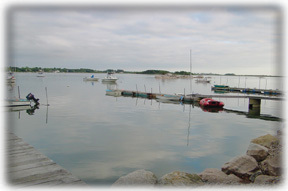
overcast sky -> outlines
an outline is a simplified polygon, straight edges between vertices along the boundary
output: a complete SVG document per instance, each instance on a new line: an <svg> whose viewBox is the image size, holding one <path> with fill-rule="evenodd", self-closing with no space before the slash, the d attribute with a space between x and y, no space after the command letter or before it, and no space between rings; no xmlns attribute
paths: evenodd
<svg viewBox="0 0 288 191"><path fill-rule="evenodd" d="M8 40L10 56L8 60L10 65L20 67L46 67L77 68L89 68L98 70L115 69L122 69L130 71L141 71L151 69L156 69L173 71L190 70L190 48L192 52L192 73L213 73L258 74L277 75L280 64L281 20L281 10L274 7L216 7L210 6L202 7L160 7L156 8L148 7L102 7L98 6L66 7L30 7L22 8L16 7L9 9L7 18L9 23Z"/></svg>

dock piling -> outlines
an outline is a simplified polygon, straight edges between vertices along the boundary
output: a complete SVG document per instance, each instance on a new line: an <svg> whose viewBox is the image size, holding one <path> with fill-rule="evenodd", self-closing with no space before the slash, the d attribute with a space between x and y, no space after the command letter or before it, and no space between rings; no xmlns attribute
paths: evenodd
<svg viewBox="0 0 288 191"><path fill-rule="evenodd" d="M261 99L249 98L249 109L258 108L262 107L261 106Z"/></svg>

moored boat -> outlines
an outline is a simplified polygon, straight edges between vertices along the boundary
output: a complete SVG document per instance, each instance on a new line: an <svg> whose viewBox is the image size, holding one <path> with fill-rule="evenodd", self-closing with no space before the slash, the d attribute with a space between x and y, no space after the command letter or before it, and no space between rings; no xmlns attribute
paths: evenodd
<svg viewBox="0 0 288 191"><path fill-rule="evenodd" d="M214 88L229 88L229 86L225 85L214 85Z"/></svg>
<svg viewBox="0 0 288 191"><path fill-rule="evenodd" d="M221 108L225 105L224 104L223 102L214 100L210 98L203 98L205 99L201 99L199 103L201 105L199 106L206 107L214 107Z"/></svg>
<svg viewBox="0 0 288 191"><path fill-rule="evenodd" d="M107 89L106 91L106 95L111 96L118 97L122 95L122 91L120 90L115 90Z"/></svg>
<svg viewBox="0 0 288 191"><path fill-rule="evenodd" d="M37 77L45 77L45 75L43 71L41 70L40 70L37 75Z"/></svg>
<svg viewBox="0 0 288 191"><path fill-rule="evenodd" d="M111 74L113 73L107 73L107 75L103 80L102 78L102 82L115 82L119 79Z"/></svg>
<svg viewBox="0 0 288 191"><path fill-rule="evenodd" d="M210 83L211 80L206 77L204 78L202 78L196 79L197 84L198 83Z"/></svg>
<svg viewBox="0 0 288 191"><path fill-rule="evenodd" d="M36 99L33 94L30 93L26 96L26 100L25 98L21 98L7 99L6 102L6 106L9 107L25 106L31 106L33 100L36 106L37 105L39 104L39 99Z"/></svg>
<svg viewBox="0 0 288 191"><path fill-rule="evenodd" d="M10 71L7 75L6 82L9 83L15 83L16 79L13 73L13 72Z"/></svg>
<svg viewBox="0 0 288 191"><path fill-rule="evenodd" d="M93 75L89 76L91 77L86 77L82 79L85 81L97 81L100 79L98 78Z"/></svg>

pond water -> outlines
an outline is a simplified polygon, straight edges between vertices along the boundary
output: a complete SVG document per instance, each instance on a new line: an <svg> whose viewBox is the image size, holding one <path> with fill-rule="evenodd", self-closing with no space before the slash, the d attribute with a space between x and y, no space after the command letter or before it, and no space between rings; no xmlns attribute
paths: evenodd
<svg viewBox="0 0 288 191"><path fill-rule="evenodd" d="M144 169L152 171L158 178L172 171L184 171L190 173L199 173L208 168L216 168L220 169L223 164L234 157L245 153L251 139L264 135L268 133L275 135L277 130L283 128L283 122L250 117L244 114L248 112L248 99L222 98L216 99L225 102L225 109L236 110L241 112L229 112L225 110L217 112L207 112L196 106L185 104L169 104L141 98L106 96L106 89L120 89L158 92L167 93L190 93L190 79L174 79L166 80L156 79L153 75L115 74L119 78L116 84L104 84L100 81L106 74L94 74L101 79L97 82L86 82L82 79L90 74L83 74L53 73L40 77L33 73L15 73L17 83L13 86L7 85L7 97L18 96L18 85L20 90L21 97L25 97L30 92L40 99L40 107L33 112L21 111L12 112L6 110L7 129L15 134L79 178L91 185L110 185L120 177L138 169ZM211 76L211 84L197 83L192 79L192 93L212 94L211 85L219 83L237 87L242 87L274 89L283 89L283 82L281 78L271 77L265 77ZM282 101L262 100L261 109L261 115L266 115L282 118ZM47 87L49 106L45 106L47 102L45 87ZM228 93L232 95L238 94Z"/></svg>

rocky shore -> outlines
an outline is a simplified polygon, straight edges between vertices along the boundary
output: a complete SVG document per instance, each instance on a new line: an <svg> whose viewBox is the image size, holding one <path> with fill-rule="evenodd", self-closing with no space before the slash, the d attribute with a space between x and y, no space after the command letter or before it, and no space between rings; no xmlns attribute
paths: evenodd
<svg viewBox="0 0 288 191"><path fill-rule="evenodd" d="M143 186L148 187L175 186L197 187L195 186L216 185L253 185L257 186L266 185L280 185L282 181L282 171L283 167L282 162L282 135L281 131L278 131L276 137L269 134L256 138L251 141L246 153L240 156L238 156L225 163L220 169L209 168L198 174L193 174L185 172L174 171L165 175L158 179L153 172L143 170L138 170L121 177L112 185L113 187L124 186Z"/></svg>

